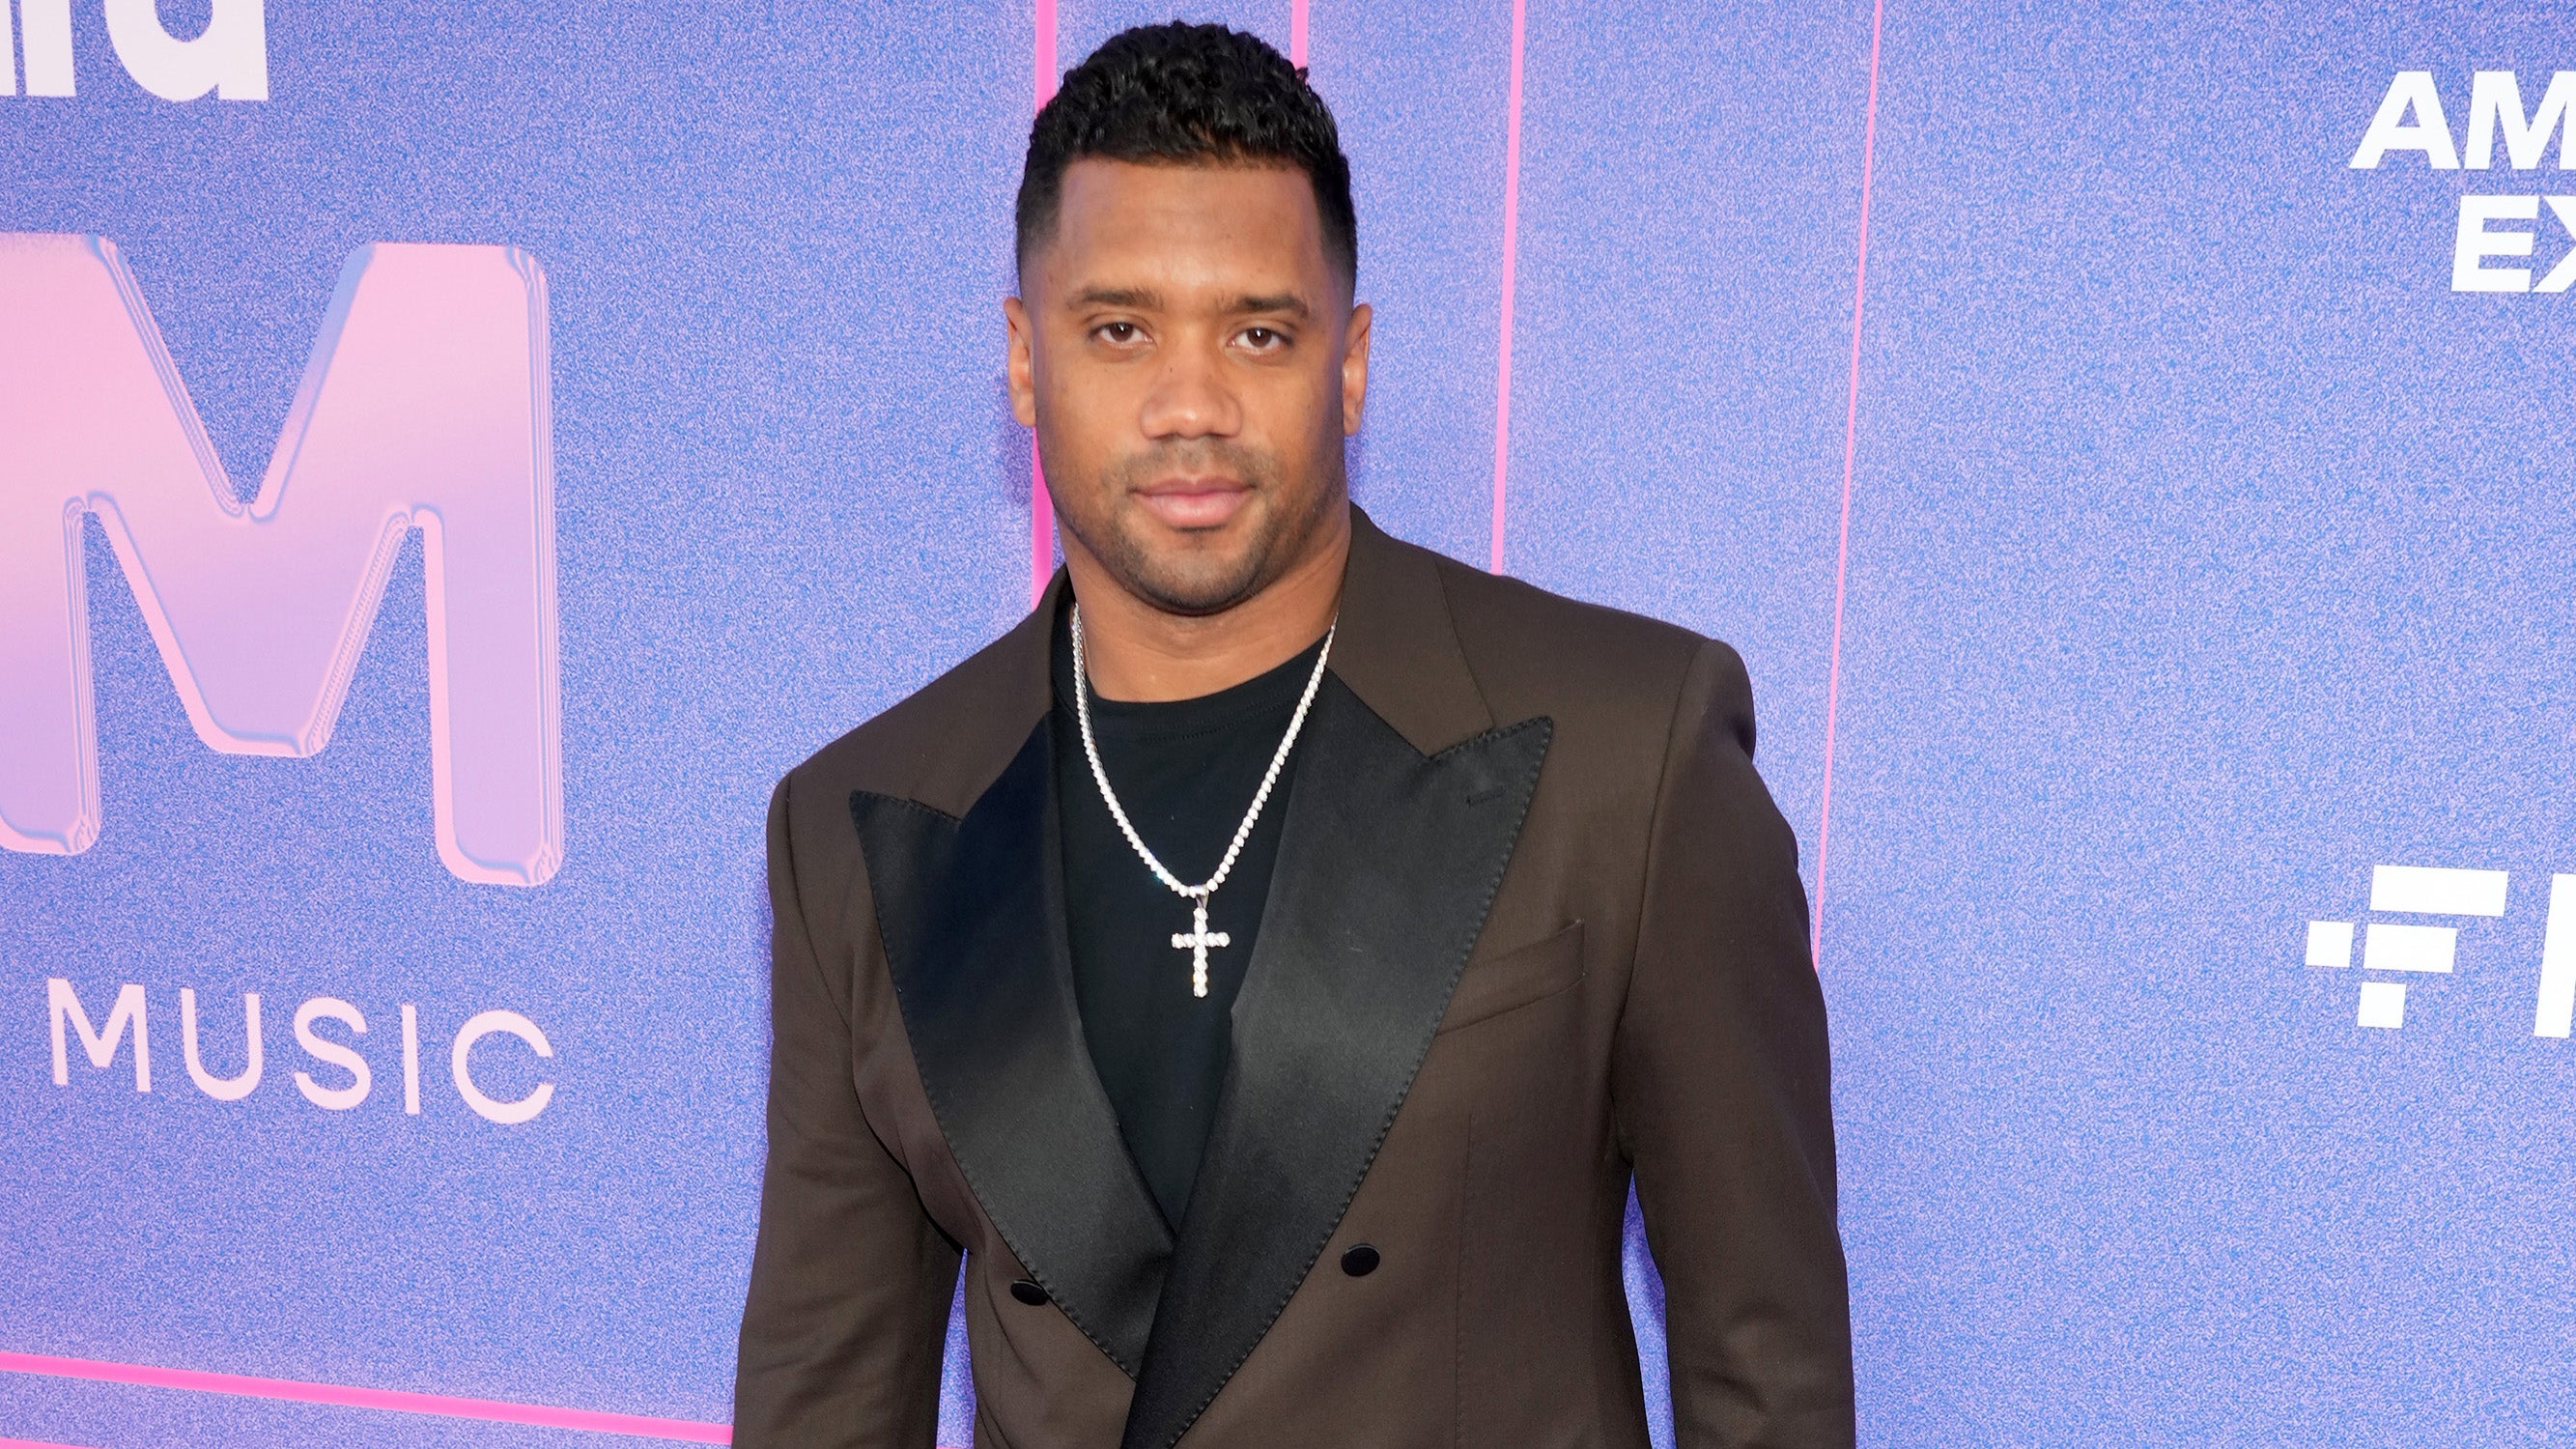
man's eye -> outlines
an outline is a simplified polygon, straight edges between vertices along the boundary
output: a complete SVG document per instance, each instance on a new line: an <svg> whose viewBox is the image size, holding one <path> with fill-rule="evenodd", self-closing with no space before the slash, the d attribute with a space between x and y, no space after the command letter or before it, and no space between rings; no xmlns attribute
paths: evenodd
<svg viewBox="0 0 2576 1449"><path fill-rule="evenodd" d="M1280 334L1266 327L1252 327L1243 332L1243 337L1247 344L1258 350L1269 350L1284 341Z"/></svg>
<svg viewBox="0 0 2576 1449"><path fill-rule="evenodd" d="M1113 322L1101 326L1097 331L1102 338L1116 344L1124 344L1135 340L1139 334L1139 329L1131 322Z"/></svg>

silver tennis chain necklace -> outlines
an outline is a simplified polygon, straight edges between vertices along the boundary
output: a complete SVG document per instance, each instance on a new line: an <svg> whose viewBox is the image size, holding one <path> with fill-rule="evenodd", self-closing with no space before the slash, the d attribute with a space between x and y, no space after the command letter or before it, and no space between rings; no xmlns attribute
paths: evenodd
<svg viewBox="0 0 2576 1449"><path fill-rule="evenodd" d="M1097 788L1122 834L1153 875L1164 885L1193 905L1192 930L1171 935L1172 948L1192 952L1192 994L1200 999L1208 996L1208 950L1231 946L1230 933L1210 931L1209 902L1228 877L1265 806L1305 722L1325 672L1336 624L1329 630L1286 731L1273 756L1250 805L1214 873L1200 885L1186 885L1169 870L1147 846L1131 822L1108 779L1096 742L1088 702L1090 691L1079 606L1070 614L1070 633L1076 678L1077 716L1084 750Z"/></svg>

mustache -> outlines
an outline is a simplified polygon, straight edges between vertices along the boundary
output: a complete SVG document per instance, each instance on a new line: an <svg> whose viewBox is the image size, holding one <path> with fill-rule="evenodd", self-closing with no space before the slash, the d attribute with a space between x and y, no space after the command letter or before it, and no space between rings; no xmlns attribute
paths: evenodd
<svg viewBox="0 0 2576 1449"><path fill-rule="evenodd" d="M1225 475L1261 491L1274 487L1281 474L1277 460L1264 451L1229 440L1202 438L1159 443L1113 463L1105 472L1105 481L1120 489L1138 487L1172 475Z"/></svg>

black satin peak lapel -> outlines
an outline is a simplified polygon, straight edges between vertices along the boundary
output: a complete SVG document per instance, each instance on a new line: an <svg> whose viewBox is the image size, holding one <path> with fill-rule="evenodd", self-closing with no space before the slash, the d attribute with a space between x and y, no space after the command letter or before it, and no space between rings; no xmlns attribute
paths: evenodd
<svg viewBox="0 0 2576 1449"><path fill-rule="evenodd" d="M1172 1239L1133 1164L1084 1045L1067 946L1050 728L1043 718L1012 762L960 820L909 800L857 791L850 799L899 1005L922 1082L948 1145L980 1204L1024 1268L1073 1322L1131 1376L1140 1370Z"/></svg>
<svg viewBox="0 0 2576 1449"><path fill-rule="evenodd" d="M1408 1092L1479 934L1520 835L1553 730L1545 717L1486 732L1426 758L1336 678L1329 675L1315 705L1286 807L1283 838L1253 959L1235 1008L1231 1067L1190 1205L1162 1290L1122 1442L1124 1449L1166 1449L1182 1436L1268 1331L1336 1229Z"/></svg>

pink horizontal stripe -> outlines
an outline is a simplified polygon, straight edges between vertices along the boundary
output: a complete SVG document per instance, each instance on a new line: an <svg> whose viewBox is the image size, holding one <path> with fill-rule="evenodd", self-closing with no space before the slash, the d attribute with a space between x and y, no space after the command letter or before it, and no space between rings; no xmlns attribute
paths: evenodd
<svg viewBox="0 0 2576 1449"><path fill-rule="evenodd" d="M0 1438L0 1449L84 1449L84 1446L76 1446L45 1441L38 1441L9 1438Z"/></svg>
<svg viewBox="0 0 2576 1449"><path fill-rule="evenodd" d="M731 1444L732 1432L728 1425L395 1390L368 1388L0 1351L0 1371L374 1410L422 1414L713 1444Z"/></svg>

